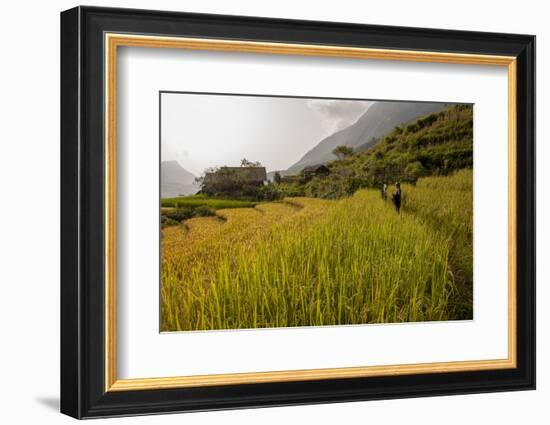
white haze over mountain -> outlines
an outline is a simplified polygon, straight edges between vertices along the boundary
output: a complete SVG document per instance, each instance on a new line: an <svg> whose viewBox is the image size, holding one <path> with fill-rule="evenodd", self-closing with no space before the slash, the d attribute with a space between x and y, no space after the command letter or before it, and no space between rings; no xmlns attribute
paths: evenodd
<svg viewBox="0 0 550 425"><path fill-rule="evenodd" d="M306 102L308 107L319 114L321 118L321 124L326 130L326 136L330 135L351 125L358 120L374 102L366 101L352 101L342 100L320 99L311 99Z"/></svg>
<svg viewBox="0 0 550 425"><path fill-rule="evenodd" d="M163 93L161 99L162 110L161 121L161 161L176 160L182 167L197 176L202 174L206 168L224 165L238 166L242 157L254 161L259 161L269 170L285 170L326 137L356 122L374 102L368 101L312 99L273 97Z"/></svg>

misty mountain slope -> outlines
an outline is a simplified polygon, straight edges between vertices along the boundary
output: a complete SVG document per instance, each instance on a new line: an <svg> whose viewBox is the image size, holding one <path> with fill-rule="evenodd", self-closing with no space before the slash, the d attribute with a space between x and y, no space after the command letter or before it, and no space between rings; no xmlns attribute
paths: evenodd
<svg viewBox="0 0 550 425"><path fill-rule="evenodd" d="M331 172L326 176L313 177L305 186L305 196L333 199L351 195L359 188L381 188L383 184L392 184L396 182L416 182L419 178L433 175L446 176L464 168L471 169L473 165L473 106L466 104L450 106L437 113L429 114L393 129L384 135L376 145L369 149L339 160L330 161L327 165Z"/></svg>
<svg viewBox="0 0 550 425"><path fill-rule="evenodd" d="M373 144L373 138L378 139L400 124L407 122L424 115L439 111L449 105L442 103L396 102L384 102L376 102L352 125L329 136L324 139L287 170L291 172L300 172L305 166L326 162L336 159L332 152L334 148L340 145L346 145L360 151L365 150Z"/></svg>
<svg viewBox="0 0 550 425"><path fill-rule="evenodd" d="M177 161L173 160L169 161L165 161L161 162L161 198L175 197L179 195L187 195L196 193L198 189L193 183L195 178L193 174L181 167Z"/></svg>

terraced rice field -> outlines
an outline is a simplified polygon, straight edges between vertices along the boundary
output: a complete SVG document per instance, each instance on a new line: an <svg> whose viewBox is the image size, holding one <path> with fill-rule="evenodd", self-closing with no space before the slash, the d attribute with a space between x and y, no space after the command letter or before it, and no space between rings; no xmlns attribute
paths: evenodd
<svg viewBox="0 0 550 425"><path fill-rule="evenodd" d="M161 331L174 331L329 325L460 319L471 319L471 202L472 184L471 171L464 171L452 177L422 179L416 187L403 186L404 200L401 214L397 214L389 202L384 202L377 191L362 189L349 198L332 201L310 198L289 198L282 202L259 204L252 208L220 209L215 217L192 218L177 226L168 227L162 230L161 311Z"/></svg>

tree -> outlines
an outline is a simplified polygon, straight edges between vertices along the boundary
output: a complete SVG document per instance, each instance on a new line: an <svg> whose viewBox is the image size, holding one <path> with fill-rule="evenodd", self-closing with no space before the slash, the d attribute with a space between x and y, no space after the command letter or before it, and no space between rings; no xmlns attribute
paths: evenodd
<svg viewBox="0 0 550 425"><path fill-rule="evenodd" d="M353 155L354 151L352 147L349 147L344 145L340 145L333 149L332 153L340 160L350 156Z"/></svg>
<svg viewBox="0 0 550 425"><path fill-rule="evenodd" d="M274 174L273 179L275 183L280 184L281 182L281 175L279 171L276 171Z"/></svg>
<svg viewBox="0 0 550 425"><path fill-rule="evenodd" d="M405 173L408 179L415 181L426 174L426 170L420 161L414 161L416 162L409 163L405 168Z"/></svg>
<svg viewBox="0 0 550 425"><path fill-rule="evenodd" d="M253 162L249 161L245 158L244 157L241 161L241 167L260 167L261 165L262 164L258 161Z"/></svg>
<svg viewBox="0 0 550 425"><path fill-rule="evenodd" d="M235 169L233 168L222 166L224 167L212 168L206 169L203 176L195 179L195 183L199 186L202 193L212 196L219 194L225 194L233 196L239 196L248 183L245 177Z"/></svg>

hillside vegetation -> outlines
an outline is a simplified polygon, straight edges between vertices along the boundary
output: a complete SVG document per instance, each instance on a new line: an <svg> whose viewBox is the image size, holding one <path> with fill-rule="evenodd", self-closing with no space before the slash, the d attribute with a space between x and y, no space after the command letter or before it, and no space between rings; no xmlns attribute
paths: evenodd
<svg viewBox="0 0 550 425"><path fill-rule="evenodd" d="M338 145L345 145L358 150L360 146L372 146L373 141L385 135L396 126L428 114L440 111L448 105L444 103L388 101L378 101L368 108L364 114L353 124L323 139L283 174L290 174L298 172L307 166L326 162L334 159L332 152Z"/></svg>
<svg viewBox="0 0 550 425"><path fill-rule="evenodd" d="M473 106L460 104L449 107L440 112L431 114L409 123L396 127L364 152L359 152L344 159L333 161L327 164L331 171L329 176L321 178L317 177L302 187L294 185L293 190L302 189L304 195L308 196L334 199L353 194L358 188L380 188L384 183L391 184L397 181L415 183L418 178L433 175L447 175L457 170L472 167L473 163ZM281 186L282 193L292 188Z"/></svg>
<svg viewBox="0 0 550 425"><path fill-rule="evenodd" d="M405 184L402 214L397 214L389 202L384 202L377 190L361 189L352 196L337 200L302 198L288 198L281 202L258 204L253 208L219 209L215 216L193 218L181 224L163 229L162 240L161 330L166 331L251 328L471 319L472 245L472 172L465 170L450 176L421 178L415 186Z"/></svg>

